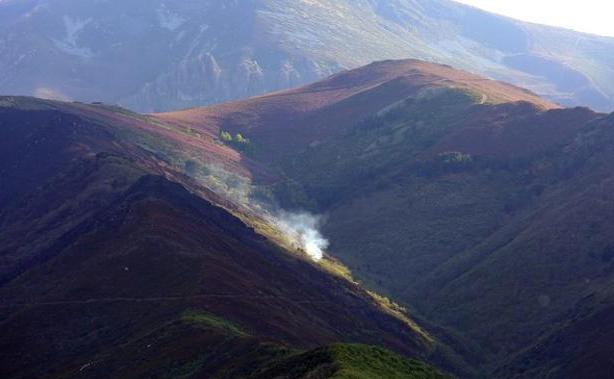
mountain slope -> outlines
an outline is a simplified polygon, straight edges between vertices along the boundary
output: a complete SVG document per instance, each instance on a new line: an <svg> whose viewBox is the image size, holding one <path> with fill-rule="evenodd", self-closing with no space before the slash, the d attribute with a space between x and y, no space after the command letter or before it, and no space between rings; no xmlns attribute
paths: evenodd
<svg viewBox="0 0 614 379"><path fill-rule="evenodd" d="M448 64L490 77L518 84L563 104L588 105L601 110L614 109L614 93L609 85L614 79L614 69L610 58L614 53L614 39L525 23L490 14L447 0L319 0L181 1L154 0L106 1L85 4L77 0L9 0L0 4L0 93L116 103L139 111L162 111L223 102L308 83L336 72L384 59L414 58Z"/></svg>
<svg viewBox="0 0 614 379"><path fill-rule="evenodd" d="M3 377L107 377L111 372L123 377L148 376L196 376L214 372L220 378L251 376L258 367L265 368L299 349L310 349L337 342L357 342L383 346L407 356L429 360L452 370L457 370L442 346L400 311L342 276L333 274L295 252L284 250L218 204L224 204L243 219L260 224L264 222L232 205L232 196L225 200L188 175L199 163L188 156L194 150L204 154L203 146L222 151L211 159L225 159L232 169L233 156L225 146L210 144L196 132L191 134L120 109L19 98L1 98L0 103L0 146L3 195L0 204L0 334L0 371Z"/></svg>
<svg viewBox="0 0 614 379"><path fill-rule="evenodd" d="M469 97L476 96L475 103L494 104L523 101L543 109L551 109L559 107L521 88L490 80L445 66L412 60L377 62L358 69L341 73L311 85L292 90L275 93L237 102L154 115L158 119L185 127L199 129L215 137L223 130L232 134L239 133L254 139L255 145L252 154L258 161L267 160L272 156L281 161L281 156L334 137L341 135L357 122L387 108L393 108L409 98L428 98L450 88L467 92Z"/></svg>
<svg viewBox="0 0 614 379"><path fill-rule="evenodd" d="M336 76L315 85L220 106L156 115L159 119L218 135L223 130L249 138L249 149L243 149L243 156L264 163L277 179L260 181L255 175L253 185L265 187L284 208L303 208L325 216L324 234L330 241L330 252L347 265L358 279L412 308L422 318L449 331L444 337L464 350L478 368L504 376L522 370L530 356L531 373L548 372L564 358L571 361L560 368L560 377L605 377L605 371L597 372L593 367L607 367L607 348L589 337L599 329L580 328L586 335L578 338L575 325L590 325L593 316L609 310L611 295L611 207L612 117L583 108L559 108L511 86L481 80L476 88L473 77L445 67L410 61L377 63ZM559 358L550 356L558 337L570 334L583 341L595 361L576 359L572 352L562 352Z"/></svg>
<svg viewBox="0 0 614 379"><path fill-rule="evenodd" d="M610 305L603 309L596 311L589 309L581 309L578 313L580 317L576 316L578 321L570 324L551 334L546 336L529 349L514 357L496 374L501 377L520 378L550 377L555 378L575 378L579 377L598 378L607 378L613 370L611 359L612 353L611 339L612 323L611 319L612 309ZM590 299L585 299L585 302L590 304Z"/></svg>

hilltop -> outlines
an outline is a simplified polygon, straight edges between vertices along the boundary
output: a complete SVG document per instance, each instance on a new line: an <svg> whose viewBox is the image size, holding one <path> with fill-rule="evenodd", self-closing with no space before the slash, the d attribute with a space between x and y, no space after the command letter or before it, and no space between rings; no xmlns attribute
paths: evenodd
<svg viewBox="0 0 614 379"><path fill-rule="evenodd" d="M184 127L198 129L216 138L222 130L233 134L240 133L253 138L259 148L254 152L261 160L265 154L277 156L295 152L308 146L341 135L357 122L384 110L402 106L403 101L414 98L427 99L449 90L465 93L471 102L482 104L500 104L525 101L538 109L555 109L560 107L524 89L500 82L491 80L446 66L414 60L378 62L356 69L343 72L311 85L236 102L153 115L157 119Z"/></svg>

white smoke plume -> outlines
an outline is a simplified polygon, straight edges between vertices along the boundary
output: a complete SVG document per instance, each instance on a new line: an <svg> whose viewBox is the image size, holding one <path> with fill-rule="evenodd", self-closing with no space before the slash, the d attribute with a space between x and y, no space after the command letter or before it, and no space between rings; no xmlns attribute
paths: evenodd
<svg viewBox="0 0 614 379"><path fill-rule="evenodd" d="M229 200L238 206L243 206L259 215L278 228L294 246L294 248L300 249L316 262L323 258L324 251L329 245L329 241L323 237L319 230L322 218L307 212L292 212L281 210L269 202L254 199L251 195L255 188L251 184L250 179L241 176L227 171L222 167L212 164L201 164L191 158L185 161L184 172L197 180L207 188Z"/></svg>
<svg viewBox="0 0 614 379"><path fill-rule="evenodd" d="M312 214L305 212L296 212L279 211L276 217L276 223L280 230L288 236L296 246L301 249L310 257L315 261L321 260L324 254L324 250L328 247L329 243L327 239L323 237L319 230L321 222L321 218Z"/></svg>

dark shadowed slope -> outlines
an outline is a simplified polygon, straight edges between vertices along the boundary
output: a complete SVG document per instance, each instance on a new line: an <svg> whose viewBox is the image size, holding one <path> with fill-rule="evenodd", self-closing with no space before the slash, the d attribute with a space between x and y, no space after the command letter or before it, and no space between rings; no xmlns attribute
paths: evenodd
<svg viewBox="0 0 614 379"><path fill-rule="evenodd" d="M110 0L85 3L81 0L7 0L0 2L0 94L9 95L21 94L52 98L110 102L141 111L165 111L235 100L305 84L337 72L385 59L419 59L447 64L528 88L555 101L570 105L588 105L601 110L614 110L614 64L614 39L521 22L485 12L448 0L268 0L231 1L213 0Z"/></svg>
<svg viewBox="0 0 614 379"><path fill-rule="evenodd" d="M309 347L337 341L381 343L407 354L418 355L427 354L429 343L401 322L386 314L361 290L296 259L286 257L232 216L189 194L179 186L158 177L144 176L105 207L59 238L32 261L23 273L2 286L3 367L8 377L26 377L75 370L92 361L104 367L107 354L112 356L119 345L152 332L186 312L203 312L239 325L246 335L286 342L293 347ZM156 345L154 339L140 346ZM30 203L38 209L37 198Z"/></svg>
<svg viewBox="0 0 614 379"><path fill-rule="evenodd" d="M227 378L250 377L304 350L336 342L357 342L383 346L407 356L429 360L455 371L457 366L442 353L441 345L405 316L353 283L275 245L226 210L211 203L226 204L235 212L241 213L235 202L218 196L188 173L201 162L188 157L195 151L219 158L224 156L232 169L233 154L212 154L197 144L203 138L119 109L18 98L0 98L0 117L2 192L0 218L0 376L8 378L125 377L208 377ZM398 372L412 379L414 371L438 378L434 371L413 363L403 363ZM230 150L222 145L212 144L211 149Z"/></svg>
<svg viewBox="0 0 614 379"><path fill-rule="evenodd" d="M603 307L585 306L581 303L579 308L573 311L573 316L574 321L538 341L535 345L510 359L508 364L497 372L497 376L513 378L528 378L545 377L561 379L580 378L608 378L614 370L614 364L611 359L614 354L612 343L612 336L613 325L612 318L613 310L611 305ZM584 302L591 305L592 295L588 295ZM612 299L607 299L609 304Z"/></svg>
<svg viewBox="0 0 614 379"><path fill-rule="evenodd" d="M605 371L596 371L594 367L608 367L608 349L589 337L602 327L585 328L611 307L612 224L612 117L583 108L560 109L514 87L481 80L478 87L473 77L445 67L401 61L378 63L337 76L312 86L226 105L156 116L168 121L216 133L220 130L242 133L250 142L243 155L268 164L280 180L265 183L277 201L289 208L304 208L326 215L325 234L331 241L330 251L351 268L356 278L419 311L420 316L453 332L457 346L486 359L475 365L504 376L530 366L527 376L559 367L558 376L606 378ZM554 354L551 349L558 336L575 335L591 355L587 358L568 351ZM310 89L322 89L321 104ZM581 307L589 307L587 313L575 313Z"/></svg>

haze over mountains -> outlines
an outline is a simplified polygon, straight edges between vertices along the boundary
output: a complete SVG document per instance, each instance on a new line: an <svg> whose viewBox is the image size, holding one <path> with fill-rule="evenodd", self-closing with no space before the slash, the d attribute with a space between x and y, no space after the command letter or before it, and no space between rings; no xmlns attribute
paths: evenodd
<svg viewBox="0 0 614 379"><path fill-rule="evenodd" d="M605 112L614 109L614 91L610 85L614 80L614 39L525 23L494 15L446 0L261 0L231 1L199 0L172 1L156 0L111 0L88 2L77 0L6 0L0 3L0 93L114 103L140 111L171 110L227 101L308 83L338 71L383 59L416 58L442 63L529 88L553 101L568 105L586 105Z"/></svg>

